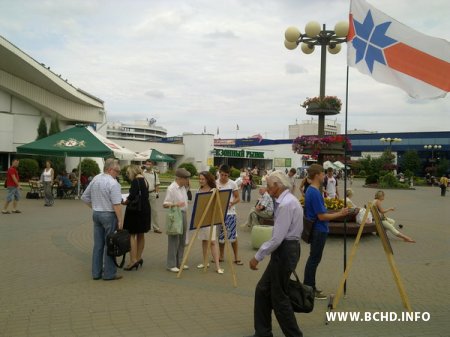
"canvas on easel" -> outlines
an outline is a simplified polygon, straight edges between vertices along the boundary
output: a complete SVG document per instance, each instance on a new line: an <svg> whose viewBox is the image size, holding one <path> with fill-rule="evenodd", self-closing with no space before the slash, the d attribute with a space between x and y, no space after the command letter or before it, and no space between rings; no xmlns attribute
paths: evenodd
<svg viewBox="0 0 450 337"><path fill-rule="evenodd" d="M198 193L195 198L193 210L190 225L190 229L195 229L194 235L191 239L186 252L183 257L182 265L186 264L191 249L194 242L198 235L199 230L204 227L210 226L210 236L208 244L209 248L212 237L212 226L216 225L220 225L224 233L226 249L227 259L229 263L234 287L237 287L237 283L236 274L232 263L231 250L231 245L228 239L227 230L225 224L225 219L232 191L231 189L222 190L214 189L212 191L204 193ZM180 278L183 271L181 267L176 278ZM204 264L206 265L206 260Z"/></svg>
<svg viewBox="0 0 450 337"><path fill-rule="evenodd" d="M382 221L376 206L368 202L368 206L353 246L347 266L341 279L335 296L331 300L332 304L330 309L336 309L343 292L345 283L349 275L360 240L369 212L371 212L375 223L377 232L379 236L390 267L396 284L399 291L402 302L405 308L410 312L412 311L411 306L398 270L395 264L392 247L383 225Z"/></svg>

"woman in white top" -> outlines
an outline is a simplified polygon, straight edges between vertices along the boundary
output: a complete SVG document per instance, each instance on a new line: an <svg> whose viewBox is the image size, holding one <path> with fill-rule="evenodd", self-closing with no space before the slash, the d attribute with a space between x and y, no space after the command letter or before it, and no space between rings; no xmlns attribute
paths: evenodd
<svg viewBox="0 0 450 337"><path fill-rule="evenodd" d="M224 270L220 267L218 247L216 243L216 225L211 227L205 227L200 229L197 237L202 241L203 259L204 263L200 264L196 267L200 269L205 268L204 264L207 260L207 245L211 234L211 253L216 266L216 272L220 274L224 274ZM199 174L199 181L200 187L198 193L210 192L212 189L216 188L216 184L214 176L210 172L204 171ZM212 230L212 236L211 232ZM209 264L206 265L209 266Z"/></svg>
<svg viewBox="0 0 450 337"><path fill-rule="evenodd" d="M54 171L49 160L46 161L46 166L42 174L42 176L45 200L45 206L52 206L54 202L54 199L52 191L52 187L54 179Z"/></svg>

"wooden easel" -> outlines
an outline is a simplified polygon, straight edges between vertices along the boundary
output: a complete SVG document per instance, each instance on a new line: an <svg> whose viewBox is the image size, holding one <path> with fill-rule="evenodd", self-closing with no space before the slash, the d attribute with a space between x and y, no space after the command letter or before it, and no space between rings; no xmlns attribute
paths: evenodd
<svg viewBox="0 0 450 337"><path fill-rule="evenodd" d="M398 270L394 261L392 248L388 237L384 228L378 211L375 206L369 202L364 216L352 249L350 255L346 270L342 276L335 296L332 302L332 309L336 309L340 299L343 293L344 285L347 279L351 269L354 257L356 253L364 227L370 211L372 212L373 217L376 227L377 232L381 240L387 259L395 281L404 307L410 312L412 312L411 306Z"/></svg>
<svg viewBox="0 0 450 337"><path fill-rule="evenodd" d="M224 220L225 218L226 212L223 208L220 201L220 191L217 189L213 189L207 204L203 209L203 211L199 221L195 225L196 229L194 234L183 257L181 266L185 265L188 259L192 246L196 240L198 233L201 228L210 225L210 232L206 257L209 257L210 246L212 238L213 229L212 226L217 224L216 220L220 215L219 225L221 225L223 230L225 242L225 250L231 271L232 279L232 283L234 287L237 287L237 279L234 267L232 262L231 249L231 245L228 239L228 235ZM176 278L180 278L184 268L180 268ZM198 209L195 209L191 217L195 218ZM207 267L207 261L204 261L205 271Z"/></svg>

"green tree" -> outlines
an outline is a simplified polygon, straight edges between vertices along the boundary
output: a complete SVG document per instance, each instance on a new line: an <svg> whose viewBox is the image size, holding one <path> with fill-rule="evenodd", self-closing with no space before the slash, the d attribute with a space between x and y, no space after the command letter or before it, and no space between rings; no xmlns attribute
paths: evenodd
<svg viewBox="0 0 450 337"><path fill-rule="evenodd" d="M188 171L190 172L191 176L192 177L196 175L197 175L197 170L196 168L192 163L188 162L186 163L181 163L183 164L179 165L179 168L184 168Z"/></svg>
<svg viewBox="0 0 450 337"><path fill-rule="evenodd" d="M411 151L406 151L402 158L401 162L401 166L404 171L409 171L416 175L419 173L419 170L421 166L421 161L417 151L413 150L409 150Z"/></svg>
<svg viewBox="0 0 450 337"><path fill-rule="evenodd" d="M36 140L43 139L41 138L46 138L48 135L47 129L47 125L45 120L42 116L37 130L37 136Z"/></svg>
<svg viewBox="0 0 450 337"><path fill-rule="evenodd" d="M100 173L100 169L96 161L92 159L88 158L86 158L82 160L81 165L81 173L87 176L94 176Z"/></svg>
<svg viewBox="0 0 450 337"><path fill-rule="evenodd" d="M439 162L438 166L437 164L437 174L440 178L443 175L447 174L447 170L448 171L450 167L450 163L448 159L441 159Z"/></svg>
<svg viewBox="0 0 450 337"><path fill-rule="evenodd" d="M56 118L53 118L50 125L49 132L48 134L51 135L58 133L61 131L60 128L59 121L58 117L54 117Z"/></svg>
<svg viewBox="0 0 450 337"><path fill-rule="evenodd" d="M20 176L20 177L22 181L28 180L35 177L39 177L40 175L40 171L38 161L34 159L28 158L22 158L24 159L20 159L18 169Z"/></svg>

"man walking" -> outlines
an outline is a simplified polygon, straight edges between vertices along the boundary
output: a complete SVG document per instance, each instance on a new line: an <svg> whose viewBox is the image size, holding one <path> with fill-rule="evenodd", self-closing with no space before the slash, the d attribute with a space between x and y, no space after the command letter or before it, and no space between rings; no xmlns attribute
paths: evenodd
<svg viewBox="0 0 450 337"><path fill-rule="evenodd" d="M20 187L18 170L17 169L19 165L19 159L13 159L11 167L7 170L6 182L7 194L6 201L2 210L2 214L10 214L11 212L7 210L12 200L13 205L12 206L12 213L21 213L21 211L17 209L17 205L20 198L20 191L21 187Z"/></svg>
<svg viewBox="0 0 450 337"><path fill-rule="evenodd" d="M114 258L106 255L106 237L117 229L121 230L123 226L121 200L122 202L121 187L116 178L120 172L120 167L115 159L110 158L105 161L104 172L94 177L86 189L81 198L87 205L93 209L94 235L94 242L92 262L92 276L95 281L103 278L104 281L121 279L123 277L116 274L116 267L114 263Z"/></svg>
<svg viewBox="0 0 450 337"><path fill-rule="evenodd" d="M268 192L275 200L275 207L273 232L271 240L264 242L249 264L252 270L257 270L258 263L263 260L265 256L272 254L268 265L256 287L254 306L254 322L255 336L262 337L272 337L271 313L272 309L284 335L290 337L304 336L298 326L288 293L288 285L291 274L295 270L300 257L300 245L299 241L303 228L303 211L296 197L290 193L291 185L288 176L279 171L275 171L267 177Z"/></svg>
<svg viewBox="0 0 450 337"><path fill-rule="evenodd" d="M315 222L314 223L311 235L310 252L305 268L304 275L304 284L311 286L315 291L315 299L325 299L328 297L316 288L316 281L315 277L317 268L321 260L324 248L329 230L328 225L329 221L348 214L348 208L343 209L340 211L335 213L329 214L324 204L324 200L320 190L324 180L324 171L322 166L317 164L312 164L308 169L308 176L311 180L311 184L306 192L305 199L305 217Z"/></svg>
<svg viewBox="0 0 450 337"><path fill-rule="evenodd" d="M149 193L149 200L151 212L151 227L155 233L161 234L162 232L159 226L158 214L157 207L157 199L159 198L159 194L160 182L158 173L153 169L153 162L148 159L145 163L145 169L143 174L148 183Z"/></svg>

